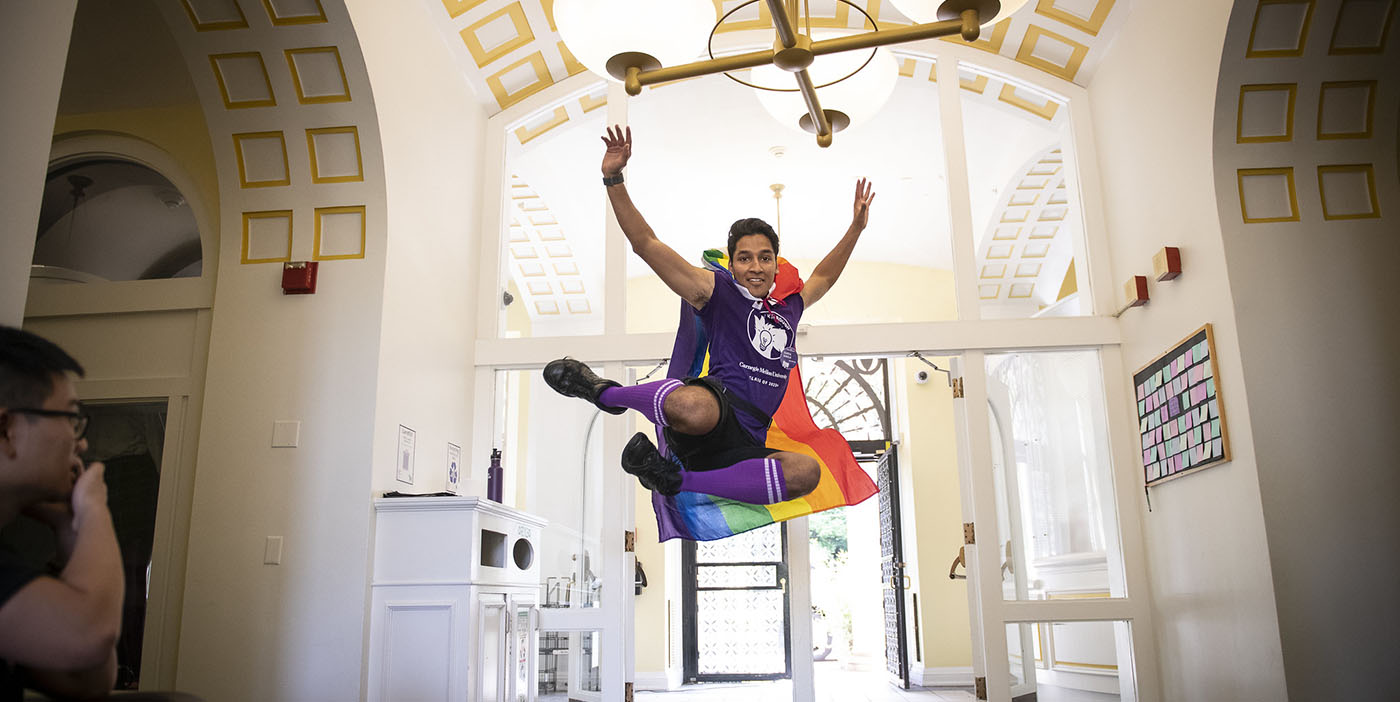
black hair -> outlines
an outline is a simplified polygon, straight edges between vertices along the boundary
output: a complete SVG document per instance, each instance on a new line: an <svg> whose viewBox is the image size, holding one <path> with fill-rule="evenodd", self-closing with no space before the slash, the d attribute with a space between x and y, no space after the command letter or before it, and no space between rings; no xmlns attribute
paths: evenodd
<svg viewBox="0 0 1400 702"><path fill-rule="evenodd" d="M779 245L778 235L771 226L763 220L758 218L747 218L735 221L730 228L727 244L728 255L732 262L735 252L735 248L739 240L746 236L761 234L768 238L772 246L774 255L778 255Z"/></svg>
<svg viewBox="0 0 1400 702"><path fill-rule="evenodd" d="M82 376L84 371L80 364L57 345L32 333L16 328L0 325L0 407L11 408L35 408L41 406L54 391L54 376L68 372Z"/></svg>

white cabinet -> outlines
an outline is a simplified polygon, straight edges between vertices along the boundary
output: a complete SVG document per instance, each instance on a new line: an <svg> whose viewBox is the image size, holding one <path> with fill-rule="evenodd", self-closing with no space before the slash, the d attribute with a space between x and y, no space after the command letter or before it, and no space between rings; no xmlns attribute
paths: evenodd
<svg viewBox="0 0 1400 702"><path fill-rule="evenodd" d="M546 523L540 518L488 501L470 497L377 498L376 526L367 699L373 702L423 702L432 701L533 702L536 698L539 599L538 540Z"/></svg>

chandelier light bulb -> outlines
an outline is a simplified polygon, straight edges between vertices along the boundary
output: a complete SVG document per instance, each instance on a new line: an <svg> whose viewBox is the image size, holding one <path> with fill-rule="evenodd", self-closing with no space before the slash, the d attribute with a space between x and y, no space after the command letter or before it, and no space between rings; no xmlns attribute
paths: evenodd
<svg viewBox="0 0 1400 702"><path fill-rule="evenodd" d="M656 58L664 66L674 66L700 59L704 53L709 34L717 18L714 4L707 0L556 0L553 7L555 24L567 48L581 64L594 73L609 80L618 80L607 74L606 63L614 55L625 52L640 52Z"/></svg>
<svg viewBox="0 0 1400 702"><path fill-rule="evenodd" d="M841 82L816 89L823 110L840 111L850 118L850 126L857 125L878 113L893 92L898 76L898 63L886 48L877 48L869 64ZM870 56L870 50L856 50L819 56L807 70L815 86L821 86L856 71ZM784 125L800 131L799 120L809 113L800 92L780 92L757 90L758 98L765 109ZM751 83L765 87L797 88L793 74L771 65L752 68L750 74ZM814 40L832 37L818 34Z"/></svg>
<svg viewBox="0 0 1400 702"><path fill-rule="evenodd" d="M988 0L889 0L897 10L911 20L920 24L956 18L960 9L967 7L984 7L988 5ZM981 26L986 27L1013 14L1026 4L1029 0L1001 0L999 9L993 16L983 16L979 18Z"/></svg>

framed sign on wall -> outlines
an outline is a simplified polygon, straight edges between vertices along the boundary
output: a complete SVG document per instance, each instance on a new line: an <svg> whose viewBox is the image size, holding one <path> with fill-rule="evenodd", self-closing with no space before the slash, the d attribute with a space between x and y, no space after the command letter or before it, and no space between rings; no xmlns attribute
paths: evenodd
<svg viewBox="0 0 1400 702"><path fill-rule="evenodd" d="M1186 475L1230 460L1229 440L1219 386L1212 326L1208 323L1134 373L1133 380L1146 485L1151 485Z"/></svg>

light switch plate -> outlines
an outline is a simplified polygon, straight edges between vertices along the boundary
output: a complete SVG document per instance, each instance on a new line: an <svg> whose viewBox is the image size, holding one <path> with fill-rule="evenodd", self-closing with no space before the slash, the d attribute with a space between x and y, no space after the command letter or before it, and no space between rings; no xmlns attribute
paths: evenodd
<svg viewBox="0 0 1400 702"><path fill-rule="evenodd" d="M300 422L293 420L278 420L274 422L271 447L277 448L288 448L297 447L299 443L299 436Z"/></svg>
<svg viewBox="0 0 1400 702"><path fill-rule="evenodd" d="M265 541L264 564L269 565L280 565L282 561L283 536L268 536Z"/></svg>

